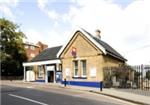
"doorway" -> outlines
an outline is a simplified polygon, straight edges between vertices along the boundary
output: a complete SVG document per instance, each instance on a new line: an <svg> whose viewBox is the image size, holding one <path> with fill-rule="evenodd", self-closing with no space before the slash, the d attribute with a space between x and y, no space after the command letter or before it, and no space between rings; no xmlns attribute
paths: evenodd
<svg viewBox="0 0 150 105"><path fill-rule="evenodd" d="M48 71L48 82L54 82L54 71Z"/></svg>

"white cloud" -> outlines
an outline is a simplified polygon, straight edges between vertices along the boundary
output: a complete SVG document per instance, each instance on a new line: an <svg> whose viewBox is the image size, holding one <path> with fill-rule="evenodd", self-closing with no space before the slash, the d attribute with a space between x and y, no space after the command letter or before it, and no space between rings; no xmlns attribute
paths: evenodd
<svg viewBox="0 0 150 105"><path fill-rule="evenodd" d="M52 29L47 32L42 32L34 29L30 29L25 32L25 33L27 37L28 38L23 41L27 41L33 43L38 43L36 42L41 41L43 43L48 44L49 47L60 45L62 45L64 42L64 40L62 40L64 36L65 33L66 35L66 33L65 31L63 35L61 32L57 31L55 31ZM42 36L44 33L45 36L44 37Z"/></svg>
<svg viewBox="0 0 150 105"><path fill-rule="evenodd" d="M150 7L150 1L148 0L143 0L135 1L128 5L126 8L122 9L121 6L117 5L110 1L98 0L90 1L92 0L76 0L78 6L79 4L80 8L75 6L71 6L69 12L64 15L63 19L65 22L69 21L73 28L76 25L80 26L86 29L90 32L93 33L96 28L100 28L102 32L102 39L107 42L113 47L120 52L128 59L130 64L133 64L145 62L142 60L138 60L141 59L146 59L144 60L148 62L148 53L143 51L150 51L142 49L138 50L140 53L135 54L131 52L126 53L126 51L137 48L146 44L150 45L150 11L149 13ZM131 55L135 57L136 59L135 59L131 58ZM150 49L148 46L146 49ZM141 57L137 60L139 56Z"/></svg>
<svg viewBox="0 0 150 105"><path fill-rule="evenodd" d="M59 14L54 10L50 10L46 8L47 4L49 3L48 0L39 0L38 1L37 0L38 6L49 18L55 20L53 21L58 21L59 17ZM52 2L52 1L51 0L51 2Z"/></svg>
<svg viewBox="0 0 150 105"><path fill-rule="evenodd" d="M135 65L140 64L150 64L150 55L149 57L150 49L150 45L147 45L147 46L139 48L140 49L136 49L129 53L128 54L129 62L127 63Z"/></svg>
<svg viewBox="0 0 150 105"><path fill-rule="evenodd" d="M7 17L13 19L15 18L15 15L14 15L9 7L5 5L0 4L0 10L2 13L2 17Z"/></svg>
<svg viewBox="0 0 150 105"><path fill-rule="evenodd" d="M70 29L69 31L67 30L63 31L63 32L56 29L53 29L49 30L50 31L46 34L48 35L45 39L46 43L50 46L49 47L55 46L62 45L64 44L66 40L63 39L65 39L69 37L70 37Z"/></svg>
<svg viewBox="0 0 150 105"><path fill-rule="evenodd" d="M39 0L37 1L38 3L38 7L42 10L44 10L48 1L46 0Z"/></svg>
<svg viewBox="0 0 150 105"><path fill-rule="evenodd" d="M57 14L56 11L52 10L51 11L47 11L47 13L49 17L50 18L54 20L58 20L59 16L58 12Z"/></svg>
<svg viewBox="0 0 150 105"><path fill-rule="evenodd" d="M16 17L15 16L13 11L11 10L16 7L17 7L19 0L0 0L0 12L2 12L2 17L5 17L10 19L14 21Z"/></svg>
<svg viewBox="0 0 150 105"><path fill-rule="evenodd" d="M43 35L41 33L33 29L30 29L26 31L25 34L27 36L27 40L26 41L32 42L36 42L42 40L43 42L43 39L41 35Z"/></svg>
<svg viewBox="0 0 150 105"><path fill-rule="evenodd" d="M63 35L61 34L62 33L54 30L50 30L48 33L49 39L48 38L47 43L50 45L48 46L53 46L62 45L64 42L65 41L61 39L63 39Z"/></svg>
<svg viewBox="0 0 150 105"><path fill-rule="evenodd" d="M149 59L148 57L150 52L149 47L143 48L140 46L150 45L150 11L149 13L150 7L150 0L138 0L134 1L131 3L125 8L120 8L122 7L118 4L113 3L111 0L80 0L73 0L73 3L76 3L76 5L70 5L70 9L62 15L60 19L59 15L61 15L54 10L47 10L46 7L46 2L39 7L51 18L49 19L53 19L55 24L54 27L59 25L57 21L61 19L64 23L68 24L68 23L72 26L66 32L71 31L70 29L71 29L76 26L76 25L84 28L88 31L94 34L94 30L98 28L101 30L102 40L106 41L108 43L117 50L128 59L128 63L131 64L137 64L149 62L150 57ZM60 34L65 32L62 32L58 32L59 29L53 29L49 30L49 36L53 36L53 40L50 39L50 40L46 42L50 42L50 45L54 45L67 39L65 34ZM140 48L137 50L133 50L137 48ZM49 41L51 40L52 42Z"/></svg>
<svg viewBox="0 0 150 105"><path fill-rule="evenodd" d="M18 5L19 0L0 0L0 3L3 3L8 4L8 5L13 7Z"/></svg>

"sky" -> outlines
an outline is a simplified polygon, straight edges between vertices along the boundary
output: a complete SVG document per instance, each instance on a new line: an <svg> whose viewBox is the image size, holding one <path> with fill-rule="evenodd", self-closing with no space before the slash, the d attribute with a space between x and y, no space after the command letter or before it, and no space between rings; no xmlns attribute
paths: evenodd
<svg viewBox="0 0 150 105"><path fill-rule="evenodd" d="M36 43L37 41L41 41L49 45L49 47L60 45L63 45L68 38L71 34L72 30L77 26L81 27L94 35L96 29L101 29L101 34L102 40L109 44L126 58L128 61L127 63L131 65L146 64L150 64L150 11L149 13L150 7L150 0L0 0L0 16L10 20L18 24L21 30L26 34L27 38L26 40L30 42Z"/></svg>

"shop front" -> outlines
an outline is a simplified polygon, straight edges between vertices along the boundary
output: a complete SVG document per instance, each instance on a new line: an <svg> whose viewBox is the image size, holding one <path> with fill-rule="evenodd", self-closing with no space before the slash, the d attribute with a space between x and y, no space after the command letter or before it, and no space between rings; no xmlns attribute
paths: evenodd
<svg viewBox="0 0 150 105"><path fill-rule="evenodd" d="M58 47L49 48L40 53L40 54L33 59L29 62L23 63L24 69L24 81L32 81L30 80L37 82L54 83L61 82L61 76L62 78L61 73L62 71L61 67L61 63L60 59L57 58L56 55L59 50L62 47L60 46L56 46ZM30 74L32 74L35 76L29 76L29 73L26 72L29 72L27 68L30 68L28 67L33 68L30 70Z"/></svg>

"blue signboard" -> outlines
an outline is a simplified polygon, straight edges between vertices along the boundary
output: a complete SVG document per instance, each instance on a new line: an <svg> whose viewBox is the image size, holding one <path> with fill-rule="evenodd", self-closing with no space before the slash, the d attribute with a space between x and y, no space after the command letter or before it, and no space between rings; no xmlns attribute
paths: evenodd
<svg viewBox="0 0 150 105"><path fill-rule="evenodd" d="M61 84L62 78L62 72L58 71L56 73L56 82L59 83L60 82Z"/></svg>

